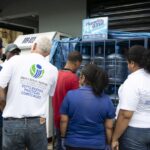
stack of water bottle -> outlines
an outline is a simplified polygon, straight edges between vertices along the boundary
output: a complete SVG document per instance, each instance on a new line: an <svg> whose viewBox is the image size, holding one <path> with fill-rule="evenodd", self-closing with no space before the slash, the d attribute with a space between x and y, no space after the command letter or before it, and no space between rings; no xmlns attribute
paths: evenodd
<svg viewBox="0 0 150 150"><path fill-rule="evenodd" d="M101 46L100 46L95 49L94 63L98 65L100 67L104 69L105 69L105 62L104 55L104 51Z"/></svg>
<svg viewBox="0 0 150 150"><path fill-rule="evenodd" d="M108 73L109 79L111 83L119 83L119 84L123 82L125 79L127 75L127 64L124 56L116 49L116 52L114 53L112 53L106 56L106 68Z"/></svg>
<svg viewBox="0 0 150 150"><path fill-rule="evenodd" d="M126 79L127 75L127 63L125 57L122 53L120 47L116 46L115 49L112 45L112 49L110 46L109 49L104 49L100 46L98 46L95 50L94 63L98 65L100 67L106 70L108 74L109 80L109 85L106 91L109 95L113 102L115 106L117 105L118 101L118 96L117 91L118 93L118 88L122 82Z"/></svg>
<svg viewBox="0 0 150 150"><path fill-rule="evenodd" d="M77 75L79 76L82 68L83 67L87 64L91 62L91 49L90 49L87 47L82 47L81 51L82 55L82 62L80 67L77 71Z"/></svg>

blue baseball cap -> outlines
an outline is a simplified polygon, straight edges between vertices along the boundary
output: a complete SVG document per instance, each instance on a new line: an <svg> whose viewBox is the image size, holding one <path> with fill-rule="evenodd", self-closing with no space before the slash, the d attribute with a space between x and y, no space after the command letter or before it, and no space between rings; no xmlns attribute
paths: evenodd
<svg viewBox="0 0 150 150"><path fill-rule="evenodd" d="M17 45L13 43L10 44L9 43L5 49L5 53L15 51L13 50L18 50L16 51L21 52L21 48L20 50Z"/></svg>

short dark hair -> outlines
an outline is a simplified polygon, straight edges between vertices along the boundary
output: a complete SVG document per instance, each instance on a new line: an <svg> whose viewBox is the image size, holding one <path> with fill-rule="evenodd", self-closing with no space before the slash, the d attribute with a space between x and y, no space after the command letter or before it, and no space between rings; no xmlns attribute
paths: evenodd
<svg viewBox="0 0 150 150"><path fill-rule="evenodd" d="M78 62L76 61L82 62L82 56L79 51L74 51L70 52L68 56L68 60L72 62Z"/></svg>
<svg viewBox="0 0 150 150"><path fill-rule="evenodd" d="M12 50L14 51L10 51L10 53L14 54L19 55L21 51L17 49Z"/></svg>
<svg viewBox="0 0 150 150"><path fill-rule="evenodd" d="M127 58L128 62L131 62L132 61L136 63L139 67L143 67L144 63L143 65L143 60L142 59L143 55L146 50L143 46L139 45L135 45L133 46L128 50L127 54Z"/></svg>
<svg viewBox="0 0 150 150"><path fill-rule="evenodd" d="M147 49L140 45L135 45L131 47L128 51L127 55L127 59L129 63L132 61L136 63L140 68L144 68L149 74L150 72L150 50Z"/></svg>
<svg viewBox="0 0 150 150"><path fill-rule="evenodd" d="M84 75L85 77L85 79L88 85L89 84L91 86L95 95L100 96L103 92L105 88L108 84L108 82L109 82L107 73L101 68L99 67L95 64L88 64L86 65L85 65L81 71L81 75Z"/></svg>

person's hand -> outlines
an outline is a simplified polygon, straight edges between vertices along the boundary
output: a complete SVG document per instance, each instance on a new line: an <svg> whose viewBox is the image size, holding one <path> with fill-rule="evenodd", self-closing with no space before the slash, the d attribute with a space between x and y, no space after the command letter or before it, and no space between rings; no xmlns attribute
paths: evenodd
<svg viewBox="0 0 150 150"><path fill-rule="evenodd" d="M61 138L61 146L62 150L66 150L65 143L65 138Z"/></svg>
<svg viewBox="0 0 150 150"><path fill-rule="evenodd" d="M105 150L111 150L111 146L110 145L106 145Z"/></svg>
<svg viewBox="0 0 150 150"><path fill-rule="evenodd" d="M111 146L112 150L119 150L119 142L117 141L112 141L112 142Z"/></svg>

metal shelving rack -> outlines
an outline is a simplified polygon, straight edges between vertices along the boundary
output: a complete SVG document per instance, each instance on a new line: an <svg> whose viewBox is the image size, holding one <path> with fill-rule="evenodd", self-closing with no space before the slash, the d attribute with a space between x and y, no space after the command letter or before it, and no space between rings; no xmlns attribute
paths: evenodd
<svg viewBox="0 0 150 150"><path fill-rule="evenodd" d="M117 106L118 102L118 89L119 87L124 81L127 77L128 73L127 63L125 57L126 54L129 48L134 45L141 45L145 47L145 48L149 48L150 46L150 39L146 38L134 38L130 39L113 39L94 41L88 41L70 42L61 42L60 40L60 44L66 44L68 43L68 47L70 47L70 44L76 45L75 48L77 50L83 55L83 61L79 70L87 63L95 63L99 66L103 68L108 73L109 79L110 80L109 85L106 90L105 92L109 95L112 100L114 104L114 106Z"/></svg>

